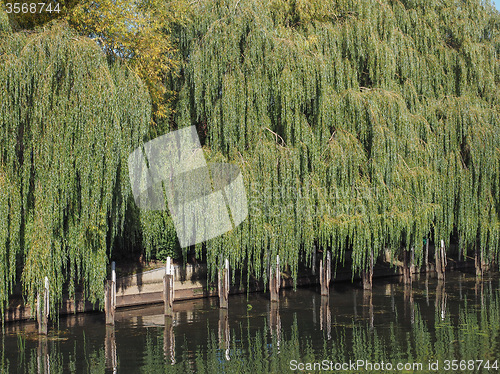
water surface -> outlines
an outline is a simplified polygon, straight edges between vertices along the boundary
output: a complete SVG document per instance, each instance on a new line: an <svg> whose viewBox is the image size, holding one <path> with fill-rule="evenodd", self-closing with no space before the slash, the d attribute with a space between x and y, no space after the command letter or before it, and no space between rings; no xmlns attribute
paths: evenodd
<svg viewBox="0 0 500 374"><path fill-rule="evenodd" d="M333 284L330 297L321 297L316 288L282 290L279 305L271 304L267 294L230 295L228 312L219 309L215 298L174 303L174 319L164 319L162 305L117 310L115 327L105 327L103 314L84 314L60 318L59 326L53 326L48 338L39 338L33 323L7 324L2 338L0 368L5 373L224 373L277 373L298 372L303 368L308 372L330 372L322 369L341 369L333 372L387 372L390 364L395 373L397 363L413 365L407 372L464 372L496 372L500 353L500 277L496 274L478 282L475 276L456 272L448 274L445 284L428 275L421 275L410 288L399 282L399 278L389 278L375 281L373 292L365 292L357 286L346 283ZM358 360L371 364L372 368L360 366L353 370L352 363Z"/></svg>

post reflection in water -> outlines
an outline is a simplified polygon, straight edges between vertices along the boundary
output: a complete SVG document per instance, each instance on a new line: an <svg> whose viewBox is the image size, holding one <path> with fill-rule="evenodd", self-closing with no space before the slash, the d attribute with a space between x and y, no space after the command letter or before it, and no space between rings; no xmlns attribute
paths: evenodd
<svg viewBox="0 0 500 374"><path fill-rule="evenodd" d="M372 290L363 290L364 317L369 319L369 326L371 330L374 328L374 317L373 298L373 294Z"/></svg>
<svg viewBox="0 0 500 374"><path fill-rule="evenodd" d="M387 285L386 283L385 295L389 297L390 297L391 308L391 312L395 312L396 308L395 301L394 288L394 284L390 283L388 283Z"/></svg>
<svg viewBox="0 0 500 374"><path fill-rule="evenodd" d="M117 373L117 351L116 346L115 329L114 325L106 325L105 328L106 329L105 336L105 343L104 347L105 353L105 366L107 369L111 369L113 373Z"/></svg>
<svg viewBox="0 0 500 374"><path fill-rule="evenodd" d="M425 276L425 287L426 301L426 305L429 306L430 306L429 295L429 273L426 273Z"/></svg>
<svg viewBox="0 0 500 374"><path fill-rule="evenodd" d="M415 321L415 310L414 306L413 287L413 282L409 282L411 283L405 283L404 286L404 290L403 292L404 294L405 315L406 317L408 312L409 314L412 325Z"/></svg>
<svg viewBox="0 0 500 374"><path fill-rule="evenodd" d="M230 359L230 331L229 327L228 308L220 308L219 311L218 334L219 340L219 347L225 351L225 357L228 362Z"/></svg>
<svg viewBox="0 0 500 374"><path fill-rule="evenodd" d="M331 314L329 300L329 296L322 295L321 297L320 318L320 329L325 332L326 332L327 340L331 340L332 336L331 335L331 329L332 325L331 320Z"/></svg>
<svg viewBox="0 0 500 374"><path fill-rule="evenodd" d="M163 337L164 341L164 354L166 362L170 362L171 365L174 365L176 363L175 356L175 336L174 332L173 319L171 316L165 315L164 320L164 333Z"/></svg>
<svg viewBox="0 0 500 374"><path fill-rule="evenodd" d="M480 278L476 277L475 290L476 301L480 303L481 307L483 307L484 303L484 283Z"/></svg>
<svg viewBox="0 0 500 374"><path fill-rule="evenodd" d="M38 336L37 361L37 374L50 374L50 362L48 350L48 340L47 336Z"/></svg>
<svg viewBox="0 0 500 374"><path fill-rule="evenodd" d="M269 328L272 337L273 333L276 337L277 345L277 350L279 354L281 340L281 320L279 308L279 302L271 302L269 309Z"/></svg>
<svg viewBox="0 0 500 374"><path fill-rule="evenodd" d="M436 300L435 305L436 311L439 315L442 321L444 321L446 317L446 312L447 296L445 286L445 280L443 279L438 279L436 289Z"/></svg>

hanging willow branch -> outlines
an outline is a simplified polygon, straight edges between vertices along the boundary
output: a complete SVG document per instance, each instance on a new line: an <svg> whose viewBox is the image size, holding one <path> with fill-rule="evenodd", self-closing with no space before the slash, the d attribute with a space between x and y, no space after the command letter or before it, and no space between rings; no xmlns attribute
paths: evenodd
<svg viewBox="0 0 500 374"><path fill-rule="evenodd" d="M252 272L266 279L266 268L278 253L283 266L290 265L295 277L300 257L308 260L316 243L322 249L332 249L335 259L342 261L351 253L354 271L363 269L369 264L371 251L376 257L386 248L395 256L414 247L416 264L422 263L424 239L434 233L434 239L449 242L452 232L457 230L464 252L478 245L489 260L498 259L500 162L499 101L500 66L498 62L499 13L479 0L466 2L360 1L271 1L270 5L258 0L191 3L192 23L178 29L179 52L185 57L175 120L178 126L201 125L207 128L207 145L212 152L241 165L249 197L249 218L238 229L208 243L207 257L212 269L216 267L221 254L230 257L232 266L246 267ZM265 134L270 131L275 135L272 140Z"/></svg>
<svg viewBox="0 0 500 374"><path fill-rule="evenodd" d="M19 34L3 35L0 50L0 187L2 191L0 202L1 221L0 236L0 300L2 312L13 284L21 280L28 303L32 305L45 276L49 277L51 293L51 309L59 304L64 291L74 296L76 286L83 285L85 296L92 301L102 298L108 260L114 240L122 231L130 194L126 162L129 152L141 142L147 130L151 108L147 92L137 77L121 65L109 66L98 46L88 39L79 37L68 31L65 25L56 25L44 31L26 36Z"/></svg>

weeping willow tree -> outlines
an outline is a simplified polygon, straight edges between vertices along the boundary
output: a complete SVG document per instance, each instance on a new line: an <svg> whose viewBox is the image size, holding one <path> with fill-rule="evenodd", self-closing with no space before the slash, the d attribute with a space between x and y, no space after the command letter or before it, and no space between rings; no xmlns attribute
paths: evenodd
<svg viewBox="0 0 500 374"><path fill-rule="evenodd" d="M95 42L69 31L65 24L54 25L36 33L9 33L0 17L2 30L0 52L0 191L0 302L2 313L14 284L21 282L26 301L32 305L37 292L43 287L44 276L49 278L51 293L51 308L55 310L67 290L72 297L76 287L82 286L87 299L95 301L102 297L109 256L116 238L121 235L127 213L130 209L130 191L126 162L129 152L140 144L149 124L151 107L148 91L136 75L120 64L109 65L102 51Z"/></svg>
<svg viewBox="0 0 500 374"><path fill-rule="evenodd" d="M267 278L266 269L279 254L281 266L290 266L295 278L299 261L310 261L313 248L333 251L334 258L340 262L351 252L353 271L366 269L372 255L376 258L387 248L395 258L404 251L413 251L416 265L423 263L423 238L445 241L447 248L454 233L458 234L460 250L465 254L477 249L485 261L498 261L500 237L500 95L500 15L489 3L476 0L454 1L246 0L210 0L191 4L191 22L175 32L184 63L176 81L178 93L173 122L180 127L196 124L203 136L209 159L234 161L242 169L249 198L249 217L238 229L207 243L207 259L213 270L222 257L229 257L233 267L247 266L251 273ZM152 225L145 225L145 232L159 235Z"/></svg>

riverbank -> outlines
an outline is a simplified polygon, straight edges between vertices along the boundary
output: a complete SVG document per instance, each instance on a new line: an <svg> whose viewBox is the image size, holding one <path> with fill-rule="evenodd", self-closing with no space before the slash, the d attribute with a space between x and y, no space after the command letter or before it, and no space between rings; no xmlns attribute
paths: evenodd
<svg viewBox="0 0 500 374"><path fill-rule="evenodd" d="M139 271L133 274L117 278L116 307L121 308L163 303L163 277L165 270L161 263L158 268L145 271ZM174 265L174 301L213 297L218 295L216 283L210 282L207 275L207 268L205 264L188 264L184 265ZM82 294L78 294L74 299L65 298L59 311L60 315L100 311L103 309L98 305L83 300ZM23 303L22 299L12 299L3 317L5 322L25 320L34 318L31 308ZM391 258L387 257L375 264L373 277L378 278L392 276L399 276L403 274L402 265L399 261L391 262ZM231 285L229 294L237 294L259 292L267 292L264 282L253 279L246 285L246 280L236 277L235 282ZM296 287L319 285L318 269L305 268L300 270L296 283ZM349 265L332 269L332 282L358 282L361 278L352 272ZM466 258L467 261L458 261L452 258L448 258L447 270L468 269L474 270L474 263L472 258ZM282 271L281 288L285 289L294 288L294 283L290 273ZM426 269L415 269L414 273L435 272L435 266L430 262Z"/></svg>

